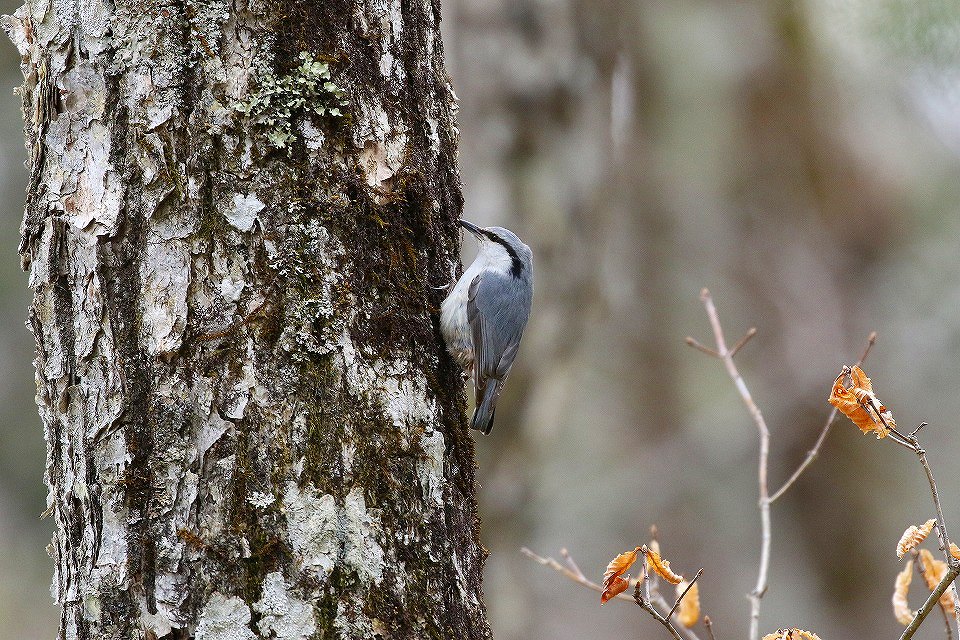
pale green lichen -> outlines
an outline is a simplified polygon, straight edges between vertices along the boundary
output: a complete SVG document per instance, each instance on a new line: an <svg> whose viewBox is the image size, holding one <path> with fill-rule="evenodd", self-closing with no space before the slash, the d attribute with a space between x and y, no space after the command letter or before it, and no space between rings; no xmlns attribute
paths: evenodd
<svg viewBox="0 0 960 640"><path fill-rule="evenodd" d="M296 121L311 114L322 117L341 118L348 103L345 92L332 80L329 64L315 59L310 52L299 52L300 64L289 74L278 77L270 70L263 72L257 79L258 90L246 101L236 105L235 109L249 117L252 122L267 128L266 137L271 146L278 148L287 148L294 137L293 129Z"/></svg>

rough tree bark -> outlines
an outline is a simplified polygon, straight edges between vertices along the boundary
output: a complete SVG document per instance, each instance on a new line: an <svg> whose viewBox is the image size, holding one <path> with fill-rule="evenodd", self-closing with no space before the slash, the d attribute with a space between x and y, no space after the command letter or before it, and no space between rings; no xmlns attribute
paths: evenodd
<svg viewBox="0 0 960 640"><path fill-rule="evenodd" d="M480 581L484 553L478 542L472 442L466 431L462 382L439 337L435 317L442 293L429 287L445 283L458 256L456 221L462 206L456 163L455 97L444 71L437 0L192 0L174 1L32 0L3 23L22 56L25 129L31 174L20 250L35 295L29 318L37 340L37 399L48 442L48 510L58 525L49 550L56 564L52 592L62 607L60 638L395 638L488 638Z"/></svg>

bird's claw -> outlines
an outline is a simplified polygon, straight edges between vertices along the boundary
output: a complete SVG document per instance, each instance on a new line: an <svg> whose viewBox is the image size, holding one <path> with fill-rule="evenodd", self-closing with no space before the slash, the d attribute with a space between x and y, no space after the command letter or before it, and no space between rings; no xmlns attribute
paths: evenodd
<svg viewBox="0 0 960 640"><path fill-rule="evenodd" d="M439 286L428 286L432 290L443 290L450 291L457 282L457 270L458 264L455 262L451 262L450 267L450 271L451 273L449 282L447 284Z"/></svg>

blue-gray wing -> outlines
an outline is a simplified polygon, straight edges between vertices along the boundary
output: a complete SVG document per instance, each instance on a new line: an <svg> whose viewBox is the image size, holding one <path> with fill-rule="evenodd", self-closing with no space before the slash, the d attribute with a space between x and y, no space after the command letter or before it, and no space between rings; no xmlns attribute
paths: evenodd
<svg viewBox="0 0 960 640"><path fill-rule="evenodd" d="M467 315L471 327L474 346L474 378L476 391L482 391L488 378L503 380L509 371L517 354L522 334L528 320L531 306L532 290L528 282L521 281L508 274L486 271L475 278L471 283L468 294Z"/></svg>

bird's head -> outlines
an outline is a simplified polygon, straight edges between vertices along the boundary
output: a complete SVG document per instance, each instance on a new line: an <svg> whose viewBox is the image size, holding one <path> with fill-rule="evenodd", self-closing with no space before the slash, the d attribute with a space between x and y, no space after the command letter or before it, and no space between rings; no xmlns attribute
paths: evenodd
<svg viewBox="0 0 960 640"><path fill-rule="evenodd" d="M532 253L529 247L524 243L511 231L502 227L480 227L468 221L460 219L459 224L476 237L480 245L480 252L486 254L493 261L505 263L510 273L515 277L532 274Z"/></svg>

